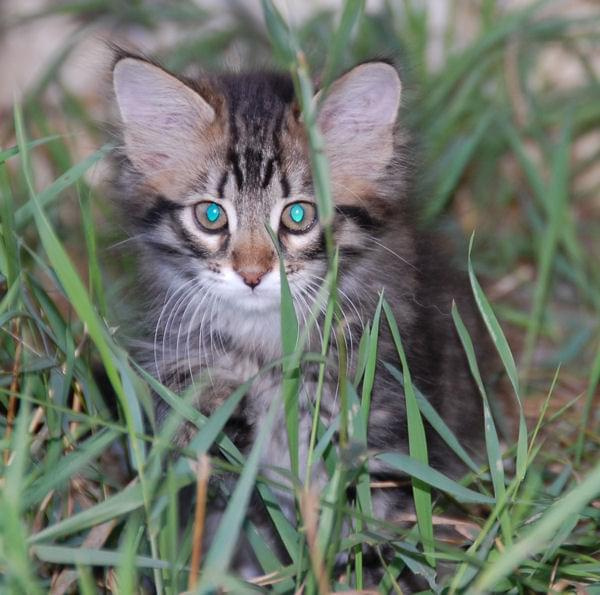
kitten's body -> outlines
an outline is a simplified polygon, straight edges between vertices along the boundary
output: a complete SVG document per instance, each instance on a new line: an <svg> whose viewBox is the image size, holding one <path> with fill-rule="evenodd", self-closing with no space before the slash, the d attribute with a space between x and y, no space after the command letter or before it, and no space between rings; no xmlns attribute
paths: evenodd
<svg viewBox="0 0 600 595"><path fill-rule="evenodd" d="M278 264L265 222L277 232L301 325L305 322L328 265L320 225L297 234L283 228L283 210L290 200L314 201L314 194L306 138L295 107L292 83L286 75L264 73L229 75L182 82L147 62L123 56L115 66L115 88L124 124L125 149L116 185L140 246L142 288L147 288L158 308L149 309L143 318L153 347L145 362L161 381L180 393L201 377L210 379L198 393L197 406L209 414L239 385L281 354ZM482 428L481 405L449 314L453 298L470 326L477 333L473 308L461 277L458 282L443 254L418 232L411 219L407 193L405 141L396 121L401 87L395 71L388 64L374 63L357 67L335 83L320 107L319 118L329 160L336 213L333 233L340 251L339 288L352 375L363 326L371 320L381 290L393 308L408 355L413 380L467 447L479 448ZM368 438L371 448L407 451L405 406L401 387L380 363L373 392ZM282 370L275 368L254 381L237 416L236 442L243 448L251 446L273 400L280 398ZM310 403L316 391L316 368L306 367L300 405L300 462L304 468L311 422ZM282 409L262 456L262 465L289 468L287 437ZM218 234L194 227L193 206L215 199L226 210L227 230ZM326 426L337 414L336 346L333 342L321 410ZM428 437L431 463L448 473L456 472L456 459L432 431ZM377 360L397 365L398 356L384 323ZM186 425L176 439L183 445L193 436ZM315 466L315 482L325 482L323 467ZM319 333L311 336L311 349L320 350ZM159 417L165 416L166 408L159 402Z"/></svg>

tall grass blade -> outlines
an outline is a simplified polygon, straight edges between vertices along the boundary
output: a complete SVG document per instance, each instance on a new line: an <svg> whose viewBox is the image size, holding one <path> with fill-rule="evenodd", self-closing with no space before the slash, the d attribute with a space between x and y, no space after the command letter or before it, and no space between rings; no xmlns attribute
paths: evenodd
<svg viewBox="0 0 600 595"><path fill-rule="evenodd" d="M204 573L200 585L200 592L209 592L214 588L213 577L216 577L227 570L236 547L237 540L246 512L258 470L261 455L265 445L269 439L281 404L277 398L271 404L263 425L253 445L237 484L215 534L204 564Z"/></svg>
<svg viewBox="0 0 600 595"><path fill-rule="evenodd" d="M531 318L532 322L526 335L523 356L523 368L525 378L530 367L545 307L551 280L552 270L558 243L564 223L568 203L569 163L572 131L571 116L562 128L559 141L554 151L552 162L552 174L547 191L548 195L549 215L546 229L539 247L538 268L538 277L534 292Z"/></svg>
<svg viewBox="0 0 600 595"><path fill-rule="evenodd" d="M291 470L297 477L299 473L299 406L298 391L300 383L300 370L295 362L295 358L291 358L298 346L299 326L292 295L287 278L285 267L285 261L278 242L274 232L269 228L272 241L276 249L279 259L280 287L280 306L281 344L284 357L282 389L289 449Z"/></svg>
<svg viewBox="0 0 600 595"><path fill-rule="evenodd" d="M17 106L15 110L15 127L21 154L23 169L30 193L30 208L35 218L40 238L50 261L75 310L87 326L90 336L97 347L109 378L121 402L130 431L131 445L135 453L134 462L138 468L141 468L144 455L144 445L135 437L136 429L142 429L139 420L141 420L137 398L129 398L125 391L115 363L113 350L105 328L93 306L79 276L62 246L43 211L32 185L29 173L29 162L25 148L26 143L21 113ZM68 177L68 185L65 181L60 185L61 189L75 182L94 161L90 161L85 168L79 168ZM103 151L98 151L96 156Z"/></svg>
<svg viewBox="0 0 600 595"><path fill-rule="evenodd" d="M97 566L118 567L122 561L123 552L97 549L51 545L36 545L32 547L32 551L36 557L43 561L58 564ZM143 568L165 569L169 567L168 563L161 560L154 559L146 556L134 556L132 560L134 567Z"/></svg>
<svg viewBox="0 0 600 595"><path fill-rule="evenodd" d="M384 298L383 307L391 334L402 365L404 393L406 406L409 449L410 456L423 465L427 465L429 459L425 431L417 401L407 360L397 324L394 315L388 303ZM414 500L418 526L420 531L427 560L432 567L436 566L434 557L431 491L428 485L424 485L413 477L412 479Z"/></svg>
<svg viewBox="0 0 600 595"><path fill-rule="evenodd" d="M358 25L364 12L365 4L365 0L344 0L339 24L336 30L327 56L327 60L322 77L323 81L322 84L323 88L327 88L337 74L343 59L343 54L347 51L353 31Z"/></svg>
<svg viewBox="0 0 600 595"><path fill-rule="evenodd" d="M297 50L297 44L293 35L278 9L276 8L271 0L261 0L262 10L268 33L276 56L281 64L288 69L291 69L295 62Z"/></svg>
<svg viewBox="0 0 600 595"><path fill-rule="evenodd" d="M600 382L600 342L597 348L595 357L592 366L586 392L586 397L581 417L580 428L575 449L575 464L578 465L581 461L585 445L585 438L587 429L596 391Z"/></svg>
<svg viewBox="0 0 600 595"><path fill-rule="evenodd" d="M17 238L14 232L15 227L14 218L14 209L15 207L6 167L0 163L0 215L1 220L0 224L2 233L0 240L1 251L0 270L2 274L6 279L7 286L12 290L20 285L15 282L20 272L19 251ZM5 304L5 296L2 296L2 303Z"/></svg>
<svg viewBox="0 0 600 595"><path fill-rule="evenodd" d="M15 592L31 593L35 595L42 592L33 575L31 564L28 553L27 542L21 496L26 478L26 471L30 460L28 427L30 420L30 408L27 401L22 400L11 438L11 442L5 446L10 448L11 457L5 471L3 481L0 485L0 526L3 538L0 542L0 551L3 555L3 572L7 574L8 583ZM28 386L24 392L29 392Z"/></svg>
<svg viewBox="0 0 600 595"><path fill-rule="evenodd" d="M53 469L53 473L44 475L32 483L22 497L24 507L28 508L40 502L48 493L57 488L63 487L76 473L80 473L82 469L108 448L119 434L113 430L102 430L86 441L81 443L77 451L64 456Z"/></svg>
<svg viewBox="0 0 600 595"><path fill-rule="evenodd" d="M489 402L478 367L474 349L470 336L454 302L452 308L452 317L468 361L470 370L481 396L483 403L485 441L488 461L497 507L505 500L506 492L504 470L498 437L491 411ZM510 543L512 532L510 520L505 510L500 513L501 523L504 539Z"/></svg>
<svg viewBox="0 0 600 595"><path fill-rule="evenodd" d="M419 409L422 415L431 426L451 449L463 462L469 469L475 473L479 473L479 467L461 445L453 432L417 387L413 385L413 388ZM384 366L399 383L402 387L404 384L403 374L396 368L384 361Z"/></svg>
<svg viewBox="0 0 600 595"><path fill-rule="evenodd" d="M15 214L15 220L17 228L23 228L39 210L50 205L64 190L75 183L95 164L108 155L113 146L107 143L100 149L72 167L53 182L44 190L37 195L35 200L31 199L17 210Z"/></svg>
<svg viewBox="0 0 600 595"><path fill-rule="evenodd" d="M472 234L469 245L468 270L469 277L475 301L507 374L513 388L519 411L519 422L516 463L517 476L522 479L526 473L527 465L527 431L521 396L517 370L513 356L507 341L495 315L476 277L471 258L471 253L475 234Z"/></svg>

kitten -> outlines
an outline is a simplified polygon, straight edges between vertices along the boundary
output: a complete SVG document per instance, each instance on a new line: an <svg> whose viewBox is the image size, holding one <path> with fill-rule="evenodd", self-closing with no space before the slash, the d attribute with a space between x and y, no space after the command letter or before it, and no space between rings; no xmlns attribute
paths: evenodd
<svg viewBox="0 0 600 595"><path fill-rule="evenodd" d="M300 324L304 324L327 271L325 244L316 206L306 137L289 75L271 72L207 75L197 81L179 77L142 58L120 54L113 71L114 89L122 120L124 145L116 183L124 213L139 246L141 291L160 306L141 312L153 347L146 363L158 379L180 394L204 373L211 377L197 396L197 408L210 415L239 385L281 354L279 262L265 223L276 232ZM440 244L427 238L414 224L410 200L407 139L398 121L402 86L396 69L383 61L358 65L333 83L319 106L318 123L324 137L335 207L334 236L340 254L339 293L348 345L350 374L356 365L358 341L383 289L398 321L414 381L466 447L477 450L481 445L483 422L481 403L449 313L453 298L476 337L481 334L463 277L454 273ZM407 451L406 414L402 389L381 362L397 363L398 357L386 325L382 323L378 365L368 429L368 445L375 449ZM247 448L262 425L271 401L280 397L281 371L276 368L253 383L237 416L235 440L240 448ZM310 367L304 373L300 404L300 476L304 477L316 376ZM290 466L283 410L261 458L264 469ZM428 436L431 465L454 475L460 470L456 458L432 430ZM337 378L334 364L328 371L321 411L326 426L338 413ZM397 505L388 498L378 500L378 514L389 516ZM184 425L176 439L183 446L193 437L192 429ZM316 464L314 481L325 482L325 470ZM167 408L159 401L158 416L164 418ZM318 333L311 340L313 349L320 348Z"/></svg>

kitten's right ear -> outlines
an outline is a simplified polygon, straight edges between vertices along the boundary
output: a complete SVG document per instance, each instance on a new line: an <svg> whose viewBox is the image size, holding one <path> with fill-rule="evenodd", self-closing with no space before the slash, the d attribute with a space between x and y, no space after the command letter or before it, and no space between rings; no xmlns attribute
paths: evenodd
<svg viewBox="0 0 600 595"><path fill-rule="evenodd" d="M348 72L333 83L321 104L318 115L318 122L325 140L326 150L331 167L332 181L348 187L353 185L352 180L373 181L379 177L392 156L394 143L394 128L400 104L401 92L401 83L397 71L389 64L382 62L372 62L359 65Z"/></svg>
<svg viewBox="0 0 600 595"><path fill-rule="evenodd" d="M161 192L168 187L171 191L183 188L197 158L197 150L201 145L207 129L215 119L215 110L196 92L175 77L158 67L141 59L126 57L116 62L113 72L113 86L124 127L125 153L137 169Z"/></svg>

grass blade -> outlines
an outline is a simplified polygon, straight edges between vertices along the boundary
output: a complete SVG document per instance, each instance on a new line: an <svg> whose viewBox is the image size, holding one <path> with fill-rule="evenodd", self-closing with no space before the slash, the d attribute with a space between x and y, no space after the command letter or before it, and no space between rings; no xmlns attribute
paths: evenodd
<svg viewBox="0 0 600 595"><path fill-rule="evenodd" d="M522 479L526 473L527 463L527 431L520 391L518 375L513 356L507 341L494 313L476 277L471 258L474 235L472 235L469 242L468 272L471 285L476 304L503 364L513 388L519 411L519 422L516 465L517 476ZM464 333L465 338L468 338L468 333Z"/></svg>
<svg viewBox="0 0 600 595"><path fill-rule="evenodd" d="M64 564L75 565L80 564L88 566L103 566L114 567L119 566L123 555L121 551L113 551L97 549L51 545L36 545L32 547L33 554L40 560L56 564ZM154 559L146 556L134 556L132 561L134 566L140 568L153 568L164 569L169 567L168 563L161 560Z"/></svg>
<svg viewBox="0 0 600 595"><path fill-rule="evenodd" d="M38 195L36 195L35 201L31 199L17 210L15 214L15 220L17 228L21 228L26 225L37 212L50 204L67 188L74 184L95 164L108 155L113 145L107 144L74 166L58 178ZM22 146L26 146L25 142Z"/></svg>
<svg viewBox="0 0 600 595"><path fill-rule="evenodd" d="M393 313L387 301L383 300L383 307L390 330L402 365L404 393L407 417L409 450L410 456L426 467L429 459L425 431L416 398L407 359L405 354L397 324ZM432 505L430 488L412 477L413 493L418 526L420 531L427 560L431 566L435 568L435 563L433 543Z"/></svg>
<svg viewBox="0 0 600 595"><path fill-rule="evenodd" d="M448 494L458 501L466 503L473 503L494 504L494 499L467 488L457 483L431 467L422 463L407 455L393 452L375 455L376 458L384 462L393 468L411 477L414 477L426 484Z"/></svg>
<svg viewBox="0 0 600 595"><path fill-rule="evenodd" d="M24 506L29 507L39 503L49 492L58 487L63 487L69 479L105 450L114 441L118 434L117 432L103 430L82 444L78 450L63 457L54 468L52 474L45 474L28 488L23 497Z"/></svg>
<svg viewBox="0 0 600 595"><path fill-rule="evenodd" d="M569 164L571 144L572 126L569 119L562 129L560 139L554 151L552 166L552 177L547 188L549 209L549 219L539 248L538 267L538 276L533 299L533 306L531 316L532 323L529 327L525 340L523 356L523 375L527 378L539 332L549 290L554 259L564 223L569 195L568 187L569 177Z"/></svg>
<svg viewBox="0 0 600 595"><path fill-rule="evenodd" d="M60 135L51 135L43 138L30 141L26 144L26 148L28 151L36 147L41 146L59 138L60 138ZM0 150L0 164L2 164L12 157L19 154L19 146L14 146L7 149Z"/></svg>
<svg viewBox="0 0 600 595"><path fill-rule="evenodd" d="M270 436L281 402L277 399L272 402L264 422L247 459L241 475L217 530L215 534L204 564L204 573L200 586L200 592L210 592L214 587L210 577L217 577L228 569L233 554L237 543L237 536L240 531L246 512L247 507L254 485L263 449Z"/></svg>
<svg viewBox="0 0 600 595"><path fill-rule="evenodd" d="M30 536L28 543L32 545L45 541L75 534L85 529L112 519L117 518L142 507L144 503L141 486L138 482L127 487L114 495L90 508L76 514L50 526L43 530Z"/></svg>
<svg viewBox="0 0 600 595"><path fill-rule="evenodd" d="M285 261L275 234L272 230L268 229L279 258L280 286L280 308L281 342L283 354L286 358L283 365L283 378L282 389L289 449L291 469L295 476L299 476L299 439L298 435L299 427L299 405L298 392L300 381L300 371L292 355L298 347L299 327L291 291L289 285L285 268Z"/></svg>
<svg viewBox="0 0 600 595"><path fill-rule="evenodd" d="M334 77L338 73L342 58L350 43L350 38L353 31L358 25L364 12L365 4L365 0L344 0L340 22L335 32L331 46L327 56L327 60L324 70L322 87L326 89L332 81Z"/></svg>
<svg viewBox="0 0 600 595"><path fill-rule="evenodd" d="M465 464L472 472L479 473L479 467L461 445L453 432L429 402L418 389L415 385L413 388L418 406L422 415L432 427L452 450ZM401 372L396 368L384 361L384 365L393 377L403 386L404 382Z"/></svg>
<svg viewBox="0 0 600 595"><path fill-rule="evenodd" d="M470 370L481 396L483 403L485 441L489 467L497 503L504 501L506 493L504 470L499 441L491 411L489 402L478 367L472 342L468 332L454 302L452 308L452 316L469 364ZM500 516L503 535L506 541L510 543L512 532L508 515L503 511Z"/></svg>

